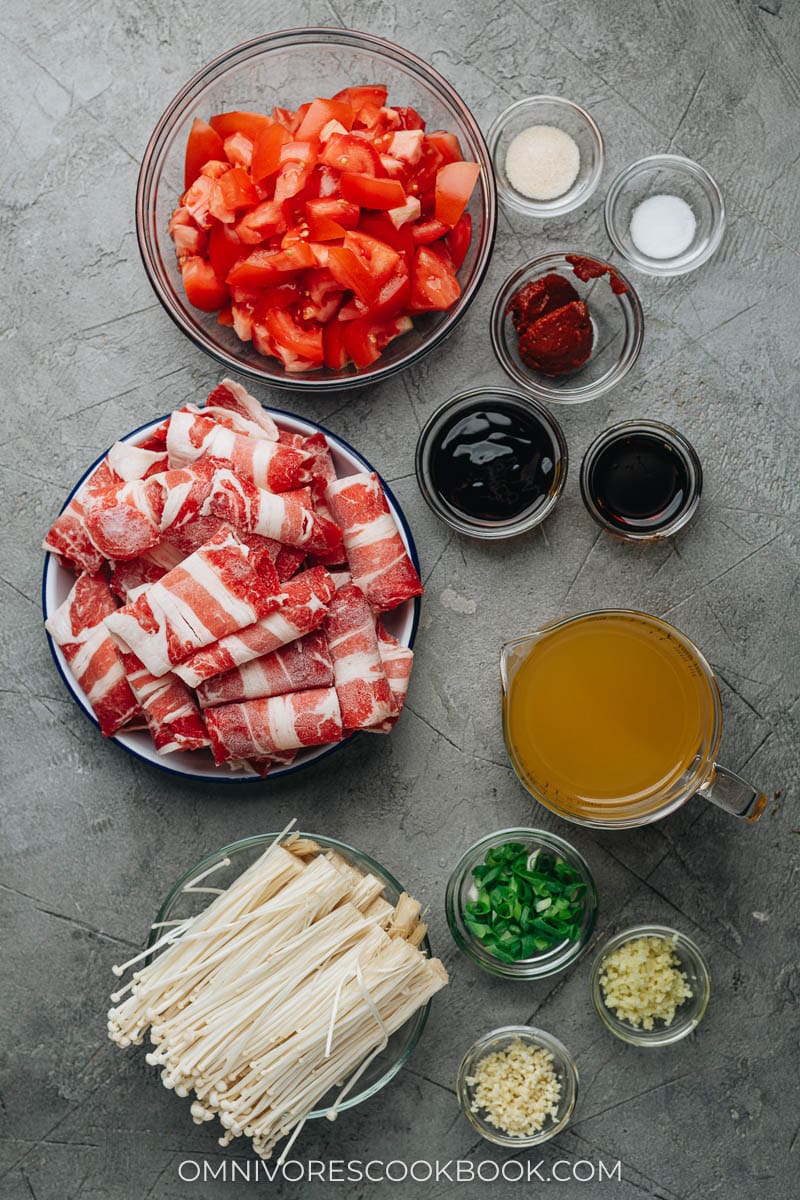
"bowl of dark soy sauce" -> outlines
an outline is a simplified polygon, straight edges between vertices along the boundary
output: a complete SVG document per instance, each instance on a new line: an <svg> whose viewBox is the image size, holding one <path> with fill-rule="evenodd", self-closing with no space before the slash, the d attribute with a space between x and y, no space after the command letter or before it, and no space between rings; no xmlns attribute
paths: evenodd
<svg viewBox="0 0 800 1200"><path fill-rule="evenodd" d="M694 448L682 434L670 426L655 421L633 420L620 423L603 432L589 447L582 461L580 483L583 500L591 516L608 531L625 540L644 541L656 540L671 536L686 525L697 508L702 490L702 466Z"/></svg>
<svg viewBox="0 0 800 1200"><path fill-rule="evenodd" d="M416 454L416 473L423 496L433 512L456 531L485 540L511 537L529 530L543 521L556 505L565 484L568 460L566 441L559 423L545 408L528 397L508 389L482 388L461 393L448 400L432 415L420 434Z"/></svg>

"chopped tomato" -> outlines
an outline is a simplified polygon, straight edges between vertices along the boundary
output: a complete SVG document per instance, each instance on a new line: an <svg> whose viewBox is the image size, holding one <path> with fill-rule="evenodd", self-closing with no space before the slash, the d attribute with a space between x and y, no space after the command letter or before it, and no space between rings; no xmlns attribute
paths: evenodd
<svg viewBox="0 0 800 1200"><path fill-rule="evenodd" d="M374 178L369 175L345 172L341 178L341 192L344 199L368 209L388 210L401 206L405 203L405 193L401 183L395 180Z"/></svg>
<svg viewBox="0 0 800 1200"><path fill-rule="evenodd" d="M457 136L451 132L439 130L426 134L428 143L439 152L444 163L458 162L463 160L463 156Z"/></svg>
<svg viewBox="0 0 800 1200"><path fill-rule="evenodd" d="M450 233L450 227L442 222L434 219L416 222L411 228L411 232L413 239L416 244L430 244Z"/></svg>
<svg viewBox="0 0 800 1200"><path fill-rule="evenodd" d="M218 320L258 352L278 358L287 372L313 371L324 365L339 372L351 362L360 370L374 363L389 341L410 329L411 313L447 310L461 295L456 272L469 253L472 225L466 206L480 168L463 160L457 136L447 131L426 132L423 116L411 107L387 107L388 89L375 83L346 88L329 99L319 96L293 109L275 107L269 115L236 109L193 123L186 148L184 193L168 224L189 304L218 313Z"/></svg>
<svg viewBox="0 0 800 1200"><path fill-rule="evenodd" d="M330 121L338 121L348 132L352 127L355 116L350 102L317 98L311 103L298 128L296 134L298 140L309 140L317 138L325 125Z"/></svg>
<svg viewBox="0 0 800 1200"><path fill-rule="evenodd" d="M347 248L332 246L329 252L328 265L331 272L344 289L353 291L367 306L377 297L378 287L370 273L353 251Z"/></svg>
<svg viewBox="0 0 800 1200"><path fill-rule="evenodd" d="M348 355L344 339L345 327L341 322L331 321L325 326L323 331L324 361L326 366L334 370L339 370L345 367L348 361Z"/></svg>
<svg viewBox="0 0 800 1200"><path fill-rule="evenodd" d="M285 281L286 277L295 274L299 271L316 265L316 258L307 244L301 243L285 250L274 252L258 250L234 265L226 280L230 284L240 284L246 287L264 287L271 284Z"/></svg>
<svg viewBox="0 0 800 1200"><path fill-rule="evenodd" d="M305 327L295 320L286 309L271 309L265 314L264 325L278 353L287 369L308 369L308 366L321 365L324 360L322 326ZM303 360L302 365L298 364L297 359Z"/></svg>
<svg viewBox="0 0 800 1200"><path fill-rule="evenodd" d="M225 156L231 164L246 167L251 167L253 148L253 140L238 132L225 139L224 144Z"/></svg>
<svg viewBox="0 0 800 1200"><path fill-rule="evenodd" d="M445 311L453 305L460 295L460 286L448 261L429 246L421 246L415 256L412 280L411 299L411 309L416 312L429 311Z"/></svg>
<svg viewBox="0 0 800 1200"><path fill-rule="evenodd" d="M480 173L480 167L477 163L451 162L441 167L437 173L435 192L435 214L437 219L452 227L456 225L468 202Z"/></svg>
<svg viewBox="0 0 800 1200"><path fill-rule="evenodd" d="M265 127L259 134L254 144L251 165L251 171L254 182L259 183L277 171L280 163L280 155L282 147L291 140L287 130L281 125L276 123Z"/></svg>
<svg viewBox="0 0 800 1200"><path fill-rule="evenodd" d="M343 245L345 249L353 252L368 270L370 277L378 287L397 271L400 263L400 256L398 252L385 243L360 231L348 231L344 238Z"/></svg>
<svg viewBox="0 0 800 1200"><path fill-rule="evenodd" d="M234 167L219 180L218 186L225 206L232 210L258 203L259 199L258 195L247 171L240 167Z"/></svg>
<svg viewBox="0 0 800 1200"><path fill-rule="evenodd" d="M200 173L202 168L208 161L222 159L224 152L222 139L215 129L196 117L192 125L186 147L184 171L184 186L188 189Z"/></svg>
<svg viewBox="0 0 800 1200"><path fill-rule="evenodd" d="M259 113L244 111L230 111L210 117L210 125L223 140L239 132L254 142L262 129L273 123L270 117Z"/></svg>
<svg viewBox="0 0 800 1200"><path fill-rule="evenodd" d="M330 138L320 156L320 162L344 172L363 174L379 177L385 174L378 153L367 140L352 134L344 134Z"/></svg>
<svg viewBox="0 0 800 1200"><path fill-rule="evenodd" d="M216 275L221 279L225 279L235 263L247 250L242 244L236 232L227 225L219 223L214 225L209 234L208 256Z"/></svg>
<svg viewBox="0 0 800 1200"><path fill-rule="evenodd" d="M186 258L181 266L182 279L189 303L205 312L215 312L226 303L228 296L227 288L217 277L211 263L198 256Z"/></svg>
<svg viewBox="0 0 800 1200"><path fill-rule="evenodd" d="M472 237L472 219L469 213L464 212L456 224L445 238L445 243L456 271L461 267L465 259Z"/></svg>
<svg viewBox="0 0 800 1200"><path fill-rule="evenodd" d="M354 229L358 227L360 216L360 210L358 206L342 198L317 198L306 201L305 208L309 221L326 219L335 222L344 229Z"/></svg>
<svg viewBox="0 0 800 1200"><path fill-rule="evenodd" d="M362 85L343 89L335 94L334 101L342 101L349 104L355 113L365 104L370 103L380 107L385 105L389 90L383 85Z"/></svg>
<svg viewBox="0 0 800 1200"><path fill-rule="evenodd" d="M412 107L405 107L402 106L394 108L400 117L402 127L407 130L425 130L426 124L424 120L416 110Z"/></svg>

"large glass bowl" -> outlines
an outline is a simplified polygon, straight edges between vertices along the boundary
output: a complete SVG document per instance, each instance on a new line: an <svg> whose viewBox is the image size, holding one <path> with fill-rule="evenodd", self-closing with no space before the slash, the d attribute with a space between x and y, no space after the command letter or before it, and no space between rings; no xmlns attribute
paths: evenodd
<svg viewBox="0 0 800 1200"><path fill-rule="evenodd" d="M203 887L225 889L260 857L279 834L273 832L239 840L205 857L184 873L171 888L156 916L148 943L151 947L164 933L164 925L196 916L208 906L210 899L208 893L187 890L188 885L204 874ZM339 1112L351 1108L375 1095L394 1077L410 1057L428 1020L430 1000L391 1036L386 1047L371 1063L361 1077L357 1091L350 1093L337 1107ZM300 837L313 839L324 851L333 850L354 867L379 879L384 885L383 896L394 905L405 889L390 872L368 855L336 839L315 833L303 832ZM309 1118L325 1117L340 1088L335 1088L324 1098L326 1102L310 1113ZM428 957L432 951L426 936L419 947Z"/></svg>
<svg viewBox="0 0 800 1200"><path fill-rule="evenodd" d="M455 90L439 73L413 54L379 37L342 29L302 28L268 34L237 46L205 66L179 91L159 120L144 153L137 189L136 226L143 262L153 288L170 317L193 342L229 368L274 386L301 391L327 391L374 383L405 368L441 342L461 319L478 291L489 262L496 230L496 190L490 155L478 124ZM450 311L415 316L413 330L392 343L374 364L361 370L351 367L336 372L327 368L299 374L287 373L277 360L259 355L250 343L240 341L232 329L219 325L215 315L196 310L187 302L167 224L183 190L184 152L192 120L230 109L269 111L273 106L294 107L316 96L330 96L347 85L374 82L388 85L390 104L414 106L426 120L428 129L447 129L457 134L465 157L482 165L481 173L468 207L473 223L473 239L459 274L462 293Z"/></svg>

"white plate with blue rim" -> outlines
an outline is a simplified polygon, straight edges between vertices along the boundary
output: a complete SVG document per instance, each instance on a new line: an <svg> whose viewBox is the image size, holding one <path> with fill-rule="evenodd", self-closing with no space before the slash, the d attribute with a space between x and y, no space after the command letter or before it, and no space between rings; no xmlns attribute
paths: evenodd
<svg viewBox="0 0 800 1200"><path fill-rule="evenodd" d="M293 774L343 749L352 741L354 735L338 743L300 750L291 765L274 767L265 780L248 768L232 769L214 764L210 751L175 752L168 755L158 754L147 730L121 731L111 739L134 757L171 774L210 783L235 784L269 782ZM348 443L318 424L282 410L264 407L281 430L308 436L321 432L326 437L338 477L374 470L374 467ZM45 561L42 584L42 606L45 620L64 602L75 581L75 574L60 563L54 554L48 553ZM404 646L413 647L419 621L420 599L416 596L383 616L386 627ZM72 675L60 647L46 634L53 659L67 689L81 710L99 733L99 726L86 696ZM389 506L407 550L418 571L419 561L410 528L401 508L386 482L381 480ZM166 414L118 439L124 443L134 445L143 443L167 418ZM65 500L64 509L105 458L105 452L83 474Z"/></svg>

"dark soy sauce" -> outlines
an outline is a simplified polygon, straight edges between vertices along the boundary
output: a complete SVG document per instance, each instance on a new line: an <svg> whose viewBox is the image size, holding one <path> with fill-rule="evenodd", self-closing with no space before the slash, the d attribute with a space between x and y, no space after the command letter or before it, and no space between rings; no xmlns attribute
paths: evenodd
<svg viewBox="0 0 800 1200"><path fill-rule="evenodd" d="M621 530L657 531L675 518L690 497L690 481L686 463L675 447L656 434L639 432L621 436L600 451L592 467L588 484L592 498L607 520Z"/></svg>
<svg viewBox="0 0 800 1200"><path fill-rule="evenodd" d="M507 405L499 400L478 404L471 410L459 412L441 431L431 449L431 475L434 486L443 500L459 513L474 520L501 522L516 518L540 505L549 493L555 478L555 451L550 433L534 413L524 413L516 406Z"/></svg>

